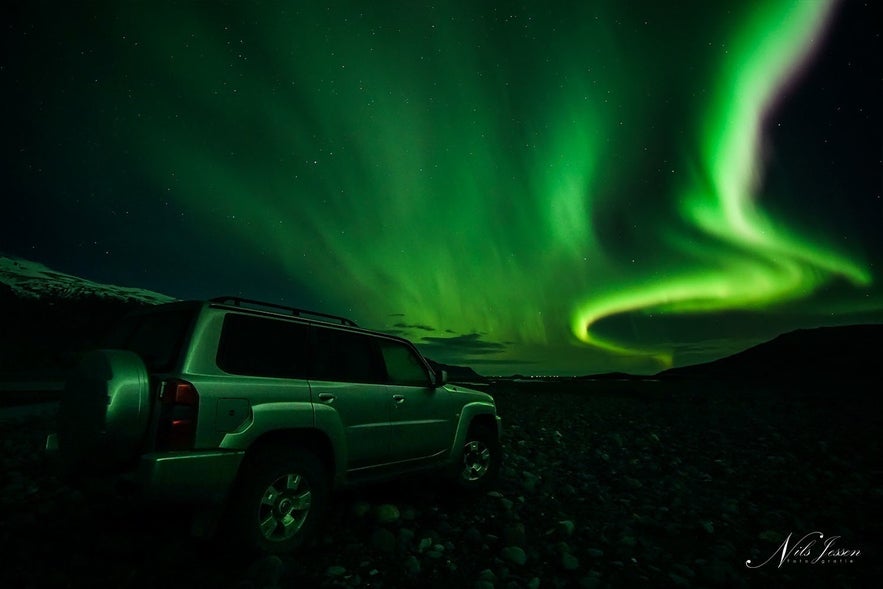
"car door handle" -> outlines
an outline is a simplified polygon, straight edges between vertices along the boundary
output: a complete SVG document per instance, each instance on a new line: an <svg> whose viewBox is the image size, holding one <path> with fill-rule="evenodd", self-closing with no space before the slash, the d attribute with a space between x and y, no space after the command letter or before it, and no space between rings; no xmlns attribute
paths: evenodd
<svg viewBox="0 0 883 589"><path fill-rule="evenodd" d="M404 402L405 401L405 397L401 394L397 394L392 396L392 398L396 404L400 404Z"/></svg>
<svg viewBox="0 0 883 589"><path fill-rule="evenodd" d="M319 392L318 397L320 401L333 402L335 399L335 395L334 395L330 393L320 393Z"/></svg>

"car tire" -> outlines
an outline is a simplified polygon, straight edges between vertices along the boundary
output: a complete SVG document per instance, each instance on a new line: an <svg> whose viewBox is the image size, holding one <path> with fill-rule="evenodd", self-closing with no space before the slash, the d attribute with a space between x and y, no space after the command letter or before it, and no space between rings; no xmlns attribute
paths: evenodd
<svg viewBox="0 0 883 589"><path fill-rule="evenodd" d="M231 497L228 509L228 525L232 534L230 539L235 546L254 552L277 554L291 553L306 543L315 533L325 512L330 493L327 473L320 460L310 452L275 445L261 450L243 464L238 483Z"/></svg>
<svg viewBox="0 0 883 589"><path fill-rule="evenodd" d="M483 426L473 426L469 430L460 452L455 468L456 483L459 488L469 491L485 491L496 482L502 462L502 447L495 431Z"/></svg>

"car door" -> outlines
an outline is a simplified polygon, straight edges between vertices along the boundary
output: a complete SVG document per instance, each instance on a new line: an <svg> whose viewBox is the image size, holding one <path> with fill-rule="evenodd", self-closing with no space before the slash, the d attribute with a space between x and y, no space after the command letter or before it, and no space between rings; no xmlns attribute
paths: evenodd
<svg viewBox="0 0 883 589"><path fill-rule="evenodd" d="M347 470L360 469L390 462L389 426L389 396L384 383L384 373L379 351L372 338L366 335L328 327L313 326L313 373L310 382L312 400L317 406L323 405L336 412L343 426L347 452Z"/></svg>
<svg viewBox="0 0 883 589"><path fill-rule="evenodd" d="M387 388L390 400L390 441L392 458L396 461L422 459L438 457L449 449L453 438L455 410L448 392L442 387L436 388L432 386L425 364L413 348L400 341L381 339L379 343L387 378Z"/></svg>

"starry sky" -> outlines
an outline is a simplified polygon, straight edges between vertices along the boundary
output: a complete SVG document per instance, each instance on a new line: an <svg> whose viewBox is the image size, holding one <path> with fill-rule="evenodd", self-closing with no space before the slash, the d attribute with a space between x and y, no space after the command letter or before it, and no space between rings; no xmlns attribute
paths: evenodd
<svg viewBox="0 0 883 589"><path fill-rule="evenodd" d="M150 289L183 299L233 294L345 315L365 326L409 337L436 361L472 366L482 374L584 374L617 371L646 374L721 357L795 328L883 321L883 102L879 8L858 0L770 0L762 2L485 2L373 2L17 2L5 7L1 70L4 123L0 250L95 280Z"/></svg>

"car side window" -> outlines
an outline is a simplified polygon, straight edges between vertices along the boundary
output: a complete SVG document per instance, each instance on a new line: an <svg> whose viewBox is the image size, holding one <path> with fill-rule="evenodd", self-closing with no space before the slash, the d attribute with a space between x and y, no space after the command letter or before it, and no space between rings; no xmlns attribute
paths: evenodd
<svg viewBox="0 0 883 589"><path fill-rule="evenodd" d="M380 347L385 365L389 384L415 386L430 386L429 376L423 364L411 348L401 343L392 341L380 341Z"/></svg>
<svg viewBox="0 0 883 589"><path fill-rule="evenodd" d="M315 326L313 330L313 341L314 357L312 379L342 382L379 383L384 381L383 367L375 339L363 334Z"/></svg>
<svg viewBox="0 0 883 589"><path fill-rule="evenodd" d="M159 310L154 312L134 314L123 319L103 338L102 345L107 348L124 349L137 353L152 371L164 371L171 370L175 362L180 357L183 340L193 318L193 307L177 307L172 310Z"/></svg>
<svg viewBox="0 0 883 589"><path fill-rule="evenodd" d="M309 328L306 324L233 314L228 314L225 318L218 349L217 364L225 372L243 375L282 378L307 378L309 361L308 346Z"/></svg>

